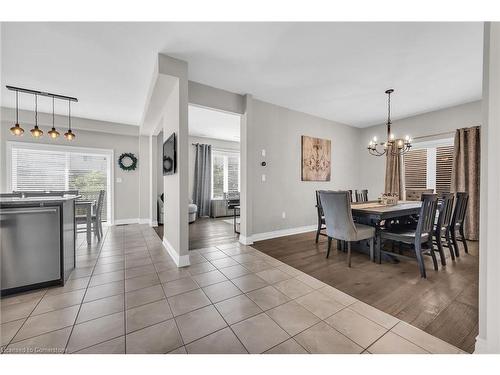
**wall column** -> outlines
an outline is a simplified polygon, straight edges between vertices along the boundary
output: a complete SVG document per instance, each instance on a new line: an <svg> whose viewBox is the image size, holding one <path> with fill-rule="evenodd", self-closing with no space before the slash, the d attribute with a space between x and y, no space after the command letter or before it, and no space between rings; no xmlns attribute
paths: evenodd
<svg viewBox="0 0 500 375"><path fill-rule="evenodd" d="M252 181L254 162L254 158L252 152L252 145L253 139L252 132L253 128L252 124L253 118L253 100L252 95L248 94L244 96L244 113L241 120L240 133L240 160L241 168L240 207L240 233L239 240L241 244L249 245L253 243L252 238L253 230L252 226L253 222L253 214L252 203L253 194Z"/></svg>

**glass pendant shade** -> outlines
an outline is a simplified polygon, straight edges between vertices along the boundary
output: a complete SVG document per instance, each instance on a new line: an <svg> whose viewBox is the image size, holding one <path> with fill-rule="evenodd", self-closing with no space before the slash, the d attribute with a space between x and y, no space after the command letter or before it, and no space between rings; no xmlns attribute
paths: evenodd
<svg viewBox="0 0 500 375"><path fill-rule="evenodd" d="M72 141L75 137L75 135L71 130L70 128L68 131L68 132L65 133L64 136L68 141Z"/></svg>
<svg viewBox="0 0 500 375"><path fill-rule="evenodd" d="M40 129L39 129L38 125L34 125L36 126L30 131L33 137L38 138L43 135L43 131Z"/></svg>
<svg viewBox="0 0 500 375"><path fill-rule="evenodd" d="M53 139L54 139L58 137L59 137L60 133L53 127L48 133L49 136Z"/></svg>
<svg viewBox="0 0 500 375"><path fill-rule="evenodd" d="M22 136L24 132L24 130L19 124L19 116L18 97L18 91L16 91L16 122L14 126L10 128L10 131L12 135L18 136Z"/></svg>

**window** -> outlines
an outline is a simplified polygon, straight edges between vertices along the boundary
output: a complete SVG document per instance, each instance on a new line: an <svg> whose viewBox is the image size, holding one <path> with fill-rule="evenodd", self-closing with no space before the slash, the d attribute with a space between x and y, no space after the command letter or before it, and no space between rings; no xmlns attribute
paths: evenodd
<svg viewBox="0 0 500 375"><path fill-rule="evenodd" d="M225 194L239 193L240 179L240 157L239 152L218 150L212 150L212 199L223 199Z"/></svg>
<svg viewBox="0 0 500 375"><path fill-rule="evenodd" d="M441 140L415 144L413 149L404 155L404 176L406 189L434 189L435 193L448 192L451 188L451 180L453 161L453 139Z"/></svg>
<svg viewBox="0 0 500 375"><path fill-rule="evenodd" d="M111 219L111 200L107 198L111 191L111 164L112 156L111 151L87 149L72 147L15 142L9 142L8 146L10 151L10 184L11 190L20 191L78 190L84 199L97 199L100 190L106 190L103 212L103 218Z"/></svg>

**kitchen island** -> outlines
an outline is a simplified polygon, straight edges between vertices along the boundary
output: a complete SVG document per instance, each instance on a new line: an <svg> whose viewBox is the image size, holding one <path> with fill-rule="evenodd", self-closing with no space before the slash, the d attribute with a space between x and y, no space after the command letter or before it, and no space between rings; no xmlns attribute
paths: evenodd
<svg viewBox="0 0 500 375"><path fill-rule="evenodd" d="M0 197L1 264L1 294L6 295L54 285L63 285L75 267L76 234L75 211L75 200L80 196L67 195L63 196L50 196L19 198L15 197Z"/></svg>

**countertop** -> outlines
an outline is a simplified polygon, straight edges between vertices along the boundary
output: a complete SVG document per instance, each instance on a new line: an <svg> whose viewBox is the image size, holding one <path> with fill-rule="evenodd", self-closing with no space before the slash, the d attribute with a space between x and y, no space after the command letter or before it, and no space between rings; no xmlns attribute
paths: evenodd
<svg viewBox="0 0 500 375"><path fill-rule="evenodd" d="M77 199L81 197L80 195L65 195L63 196L42 196L21 198L13 197L4 197L0 198L0 204L13 205L20 206L25 204L29 205L38 204L38 203L42 205L46 203L58 203Z"/></svg>

